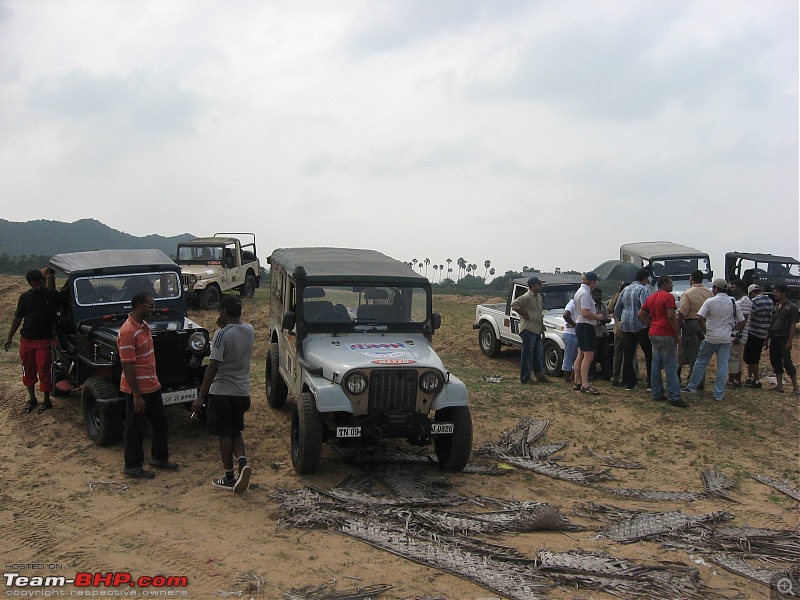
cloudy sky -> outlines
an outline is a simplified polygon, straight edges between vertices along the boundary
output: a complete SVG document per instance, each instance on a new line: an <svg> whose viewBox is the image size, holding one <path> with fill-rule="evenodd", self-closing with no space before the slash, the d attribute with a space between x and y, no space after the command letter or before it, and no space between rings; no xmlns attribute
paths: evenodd
<svg viewBox="0 0 800 600"><path fill-rule="evenodd" d="M94 219L135 235L255 231L262 256L279 246L336 246L374 248L402 260L431 258L432 264L462 257L481 266L488 258L500 273L524 266L585 270L617 255L622 242L668 239L708 251L719 275L726 250L798 255L798 4L797 0L637 1L394 0L280 1L246 0L0 0L0 191L3 218L13 221Z"/></svg>

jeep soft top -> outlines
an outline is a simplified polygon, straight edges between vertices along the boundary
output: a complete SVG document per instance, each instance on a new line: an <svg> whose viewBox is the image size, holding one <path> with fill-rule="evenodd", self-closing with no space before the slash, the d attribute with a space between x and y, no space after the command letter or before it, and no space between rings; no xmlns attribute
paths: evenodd
<svg viewBox="0 0 800 600"><path fill-rule="evenodd" d="M430 288L430 282L423 276L415 272L403 263L374 250L324 247L326 248L304 248L276 249L268 260L269 264L281 264L292 277L296 269L301 268L305 271L304 277L309 284L348 281L384 280L395 283L407 283Z"/></svg>

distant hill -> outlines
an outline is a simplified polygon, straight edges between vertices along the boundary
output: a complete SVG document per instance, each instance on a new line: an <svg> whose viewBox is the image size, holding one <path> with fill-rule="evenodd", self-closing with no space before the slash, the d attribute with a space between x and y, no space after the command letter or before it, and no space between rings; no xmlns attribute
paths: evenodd
<svg viewBox="0 0 800 600"><path fill-rule="evenodd" d="M36 255L51 256L55 254L103 249L146 248L155 248L161 250L170 256L175 256L177 243L197 236L187 233L176 236L168 237L153 235L138 237L113 229L95 219L83 219L70 223L46 220L38 220L23 222L12 222L0 218L0 254L6 254L11 257Z"/></svg>

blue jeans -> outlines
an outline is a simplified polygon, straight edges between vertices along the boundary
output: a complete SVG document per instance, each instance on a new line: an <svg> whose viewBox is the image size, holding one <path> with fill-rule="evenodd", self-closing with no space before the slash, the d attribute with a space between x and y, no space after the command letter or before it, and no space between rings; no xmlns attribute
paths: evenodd
<svg viewBox="0 0 800 600"><path fill-rule="evenodd" d="M674 336L650 336L652 351L651 380L652 399L662 399L665 395L664 385L661 374L661 370L665 370L666 380L666 397L668 401L673 402L680 400L680 381L678 375L678 364L677 341Z"/></svg>
<svg viewBox="0 0 800 600"><path fill-rule="evenodd" d="M730 342L726 343L710 343L705 339L701 342L697 358L693 367L687 389L692 392L697 390L704 377L706 368L712 356L716 353L717 371L714 383L713 395L716 400L723 400L728 372L728 365L730 349Z"/></svg>
<svg viewBox="0 0 800 600"><path fill-rule="evenodd" d="M543 342L541 334L537 334L527 330L522 330L520 334L523 343L521 355L521 362L520 381L523 383L531 379L531 369L537 378L543 374Z"/></svg>
<svg viewBox="0 0 800 600"><path fill-rule="evenodd" d="M562 366L562 371L568 372L572 372L578 349L578 342L576 334L568 334L563 336L563 340L565 345L564 352L564 356Z"/></svg>

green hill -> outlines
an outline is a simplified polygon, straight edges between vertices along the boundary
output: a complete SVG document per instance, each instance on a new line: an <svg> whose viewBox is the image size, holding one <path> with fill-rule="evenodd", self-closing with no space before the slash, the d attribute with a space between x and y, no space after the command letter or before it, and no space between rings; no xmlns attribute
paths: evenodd
<svg viewBox="0 0 800 600"><path fill-rule="evenodd" d="M11 257L37 255L49 256L60 253L107 249L140 248L157 248L171 256L175 255L177 243L197 236L186 233L176 236L168 237L153 235L138 237L113 229L95 219L83 219L70 223L46 220L38 220L23 222L12 222L0 218L0 254L4 253Z"/></svg>

